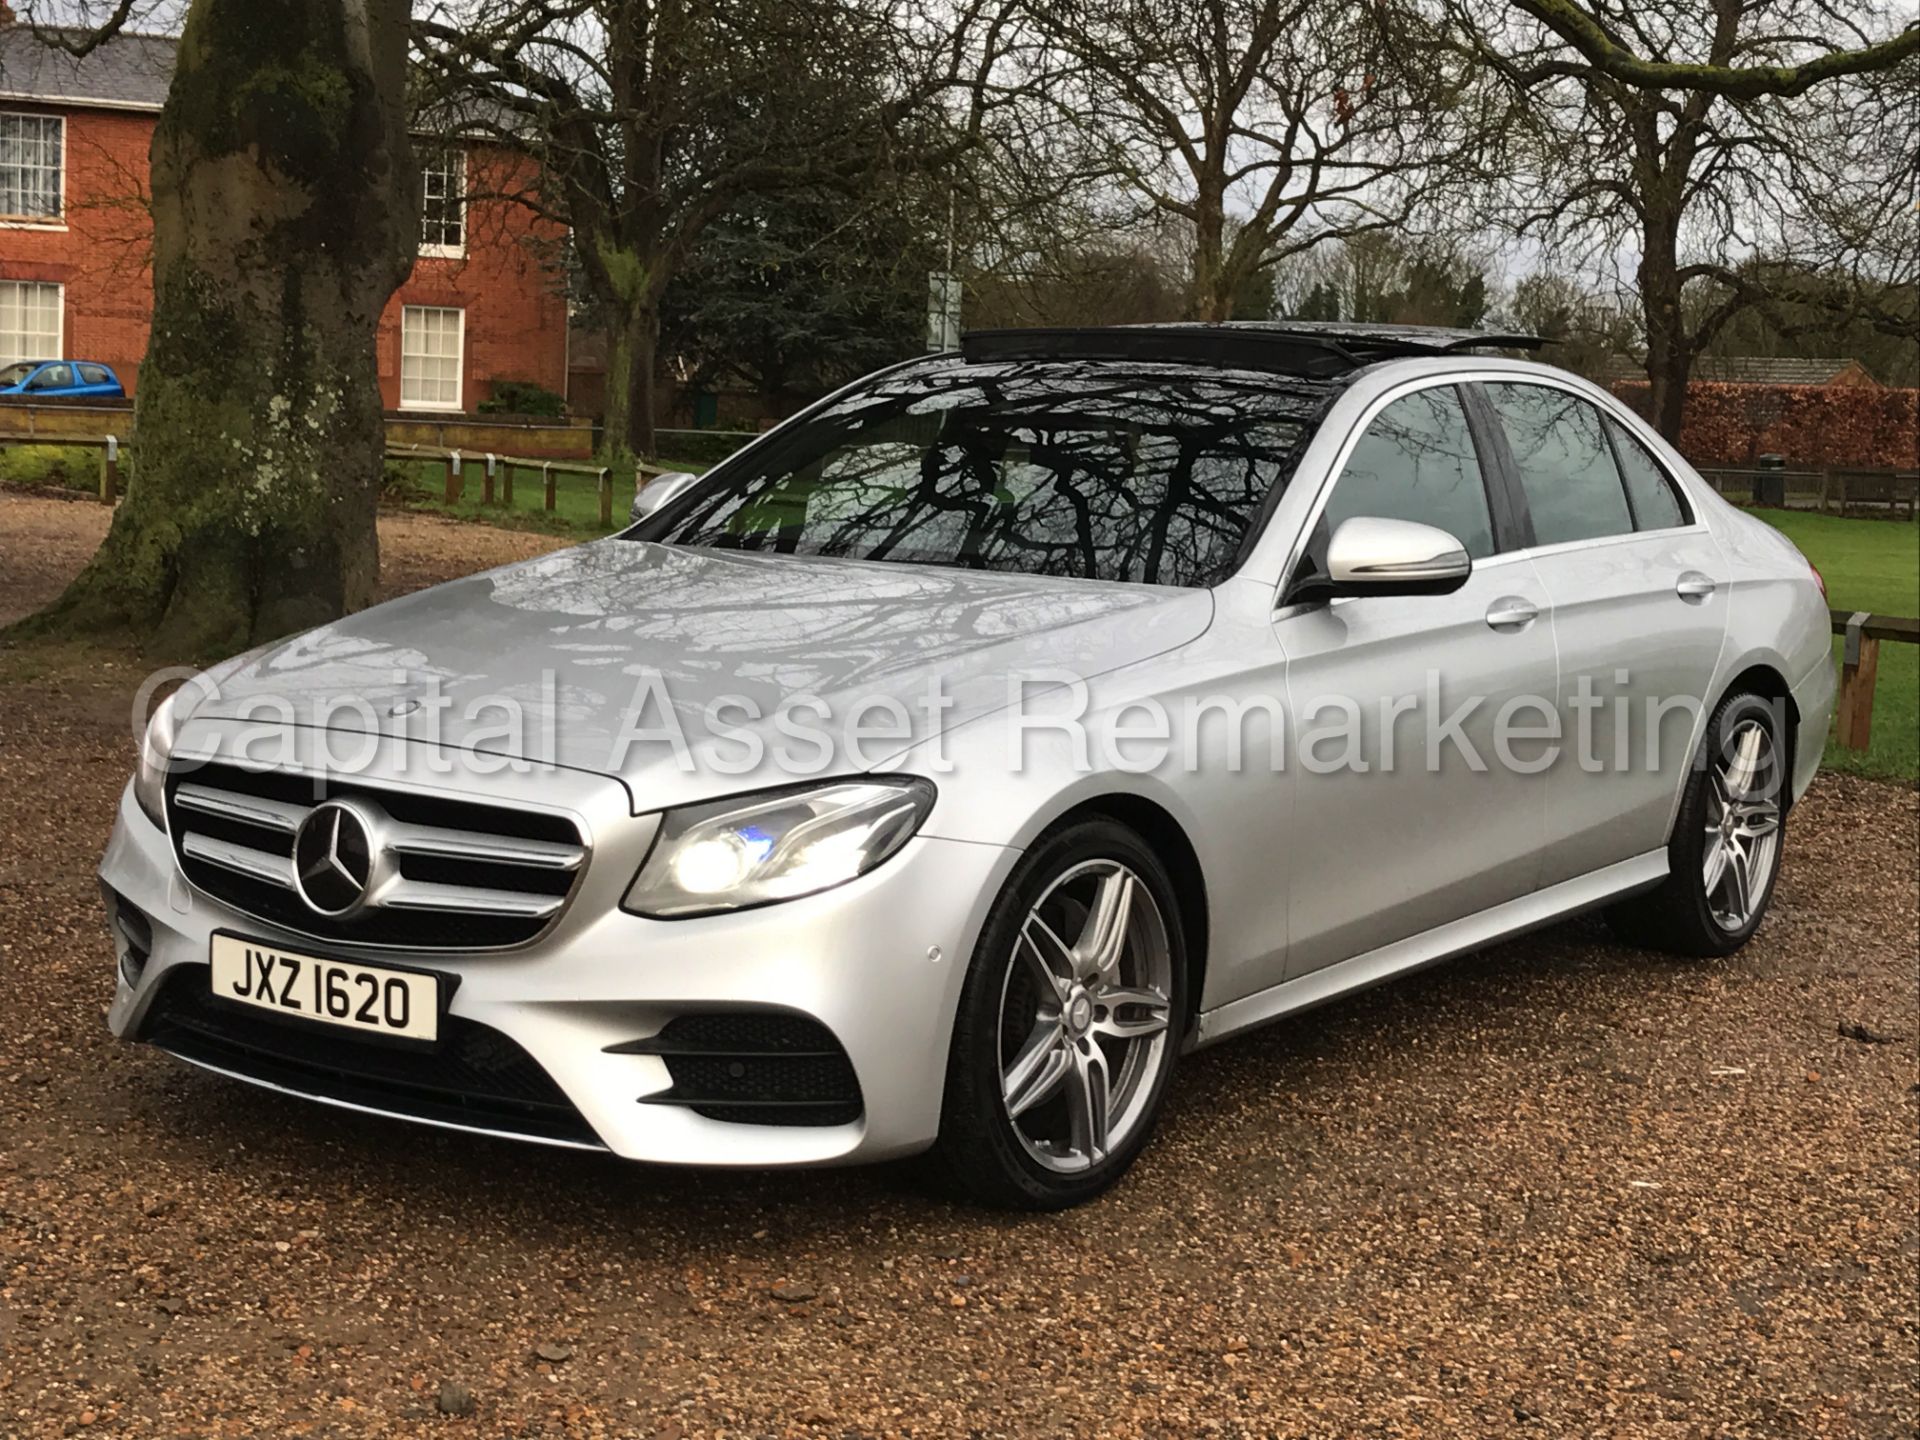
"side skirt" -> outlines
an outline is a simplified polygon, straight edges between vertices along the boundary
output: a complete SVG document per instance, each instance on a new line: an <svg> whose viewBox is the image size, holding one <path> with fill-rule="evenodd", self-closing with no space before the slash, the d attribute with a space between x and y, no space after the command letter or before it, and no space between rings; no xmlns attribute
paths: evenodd
<svg viewBox="0 0 1920 1440"><path fill-rule="evenodd" d="M1663 847L1335 964L1329 965L1200 1014L1188 1047L1196 1050L1241 1032L1546 925L1659 884L1669 874L1668 856Z"/></svg>

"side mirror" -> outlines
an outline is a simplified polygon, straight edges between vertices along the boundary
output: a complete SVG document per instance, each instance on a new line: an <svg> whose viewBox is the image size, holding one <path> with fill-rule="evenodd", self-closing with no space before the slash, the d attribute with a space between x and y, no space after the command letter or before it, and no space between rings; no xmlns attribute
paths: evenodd
<svg viewBox="0 0 1920 1440"><path fill-rule="evenodd" d="M638 522L663 508L670 502L686 492L701 477L689 472L669 472L654 476L638 488L630 508L630 522Z"/></svg>
<svg viewBox="0 0 1920 1440"><path fill-rule="evenodd" d="M1444 530L1410 521L1362 516L1344 521L1333 534L1328 549L1328 584L1333 596L1402 595L1440 595L1456 591L1471 575L1472 561L1460 541Z"/></svg>

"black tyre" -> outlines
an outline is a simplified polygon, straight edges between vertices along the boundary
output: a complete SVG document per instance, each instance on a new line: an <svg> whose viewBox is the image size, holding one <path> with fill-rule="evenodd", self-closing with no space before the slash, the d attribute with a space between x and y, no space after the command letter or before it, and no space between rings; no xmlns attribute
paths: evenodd
<svg viewBox="0 0 1920 1440"><path fill-rule="evenodd" d="M1040 1210L1063 1208L1088 1200L1111 1186L1137 1157L1153 1131L1179 1049L1184 1011L1187 959L1175 894L1163 865L1134 832L1112 821L1095 820L1070 826L1042 840L1024 857L994 904L964 984L949 1061L940 1132L933 1159L948 1186L997 1207Z"/></svg>
<svg viewBox="0 0 1920 1440"><path fill-rule="evenodd" d="M1702 755L1693 767L1669 843L1670 874L1658 888L1615 905L1606 914L1615 933L1631 944L1692 956L1722 956L1739 949L1759 927L1772 897L1782 852L1789 784L1780 715L1773 703L1752 693L1734 693L1723 700L1709 721Z"/></svg>

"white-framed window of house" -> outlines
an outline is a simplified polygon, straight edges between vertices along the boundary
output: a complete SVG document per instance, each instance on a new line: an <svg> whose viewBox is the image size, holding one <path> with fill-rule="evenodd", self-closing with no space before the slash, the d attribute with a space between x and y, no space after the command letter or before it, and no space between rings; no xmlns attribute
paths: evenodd
<svg viewBox="0 0 1920 1440"><path fill-rule="evenodd" d="M464 310L454 308L405 305L402 314L401 375L401 408L409 409L457 410L461 409L464 336Z"/></svg>
<svg viewBox="0 0 1920 1440"><path fill-rule="evenodd" d="M62 286L56 283L16 281L0 281L0 365L19 361L62 358L64 346L63 327L64 298Z"/></svg>
<svg viewBox="0 0 1920 1440"><path fill-rule="evenodd" d="M422 184L423 198L420 254L431 257L459 257L464 255L466 239L466 165L464 152L455 146L424 150L422 160Z"/></svg>
<svg viewBox="0 0 1920 1440"><path fill-rule="evenodd" d="M0 111L0 222L58 225L64 213L65 127L61 116Z"/></svg>

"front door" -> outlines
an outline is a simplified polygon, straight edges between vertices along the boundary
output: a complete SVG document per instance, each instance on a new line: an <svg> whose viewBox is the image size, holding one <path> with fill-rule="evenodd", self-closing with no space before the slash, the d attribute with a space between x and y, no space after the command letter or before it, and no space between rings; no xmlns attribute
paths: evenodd
<svg viewBox="0 0 1920 1440"><path fill-rule="evenodd" d="M1324 545L1343 520L1365 515L1412 520L1444 529L1462 541L1475 566L1462 588L1445 596L1348 598L1320 605L1281 607L1274 625L1285 654L1296 802L1285 839L1291 858L1289 976L1298 976L1530 893L1536 884L1544 829L1545 778L1534 769L1547 744L1521 735L1545 726L1558 683L1549 598L1495 489L1456 386L1442 385L1401 396L1370 420L1332 487L1302 566L1324 568ZM1340 734L1351 725L1361 736L1357 753L1347 753Z"/></svg>

